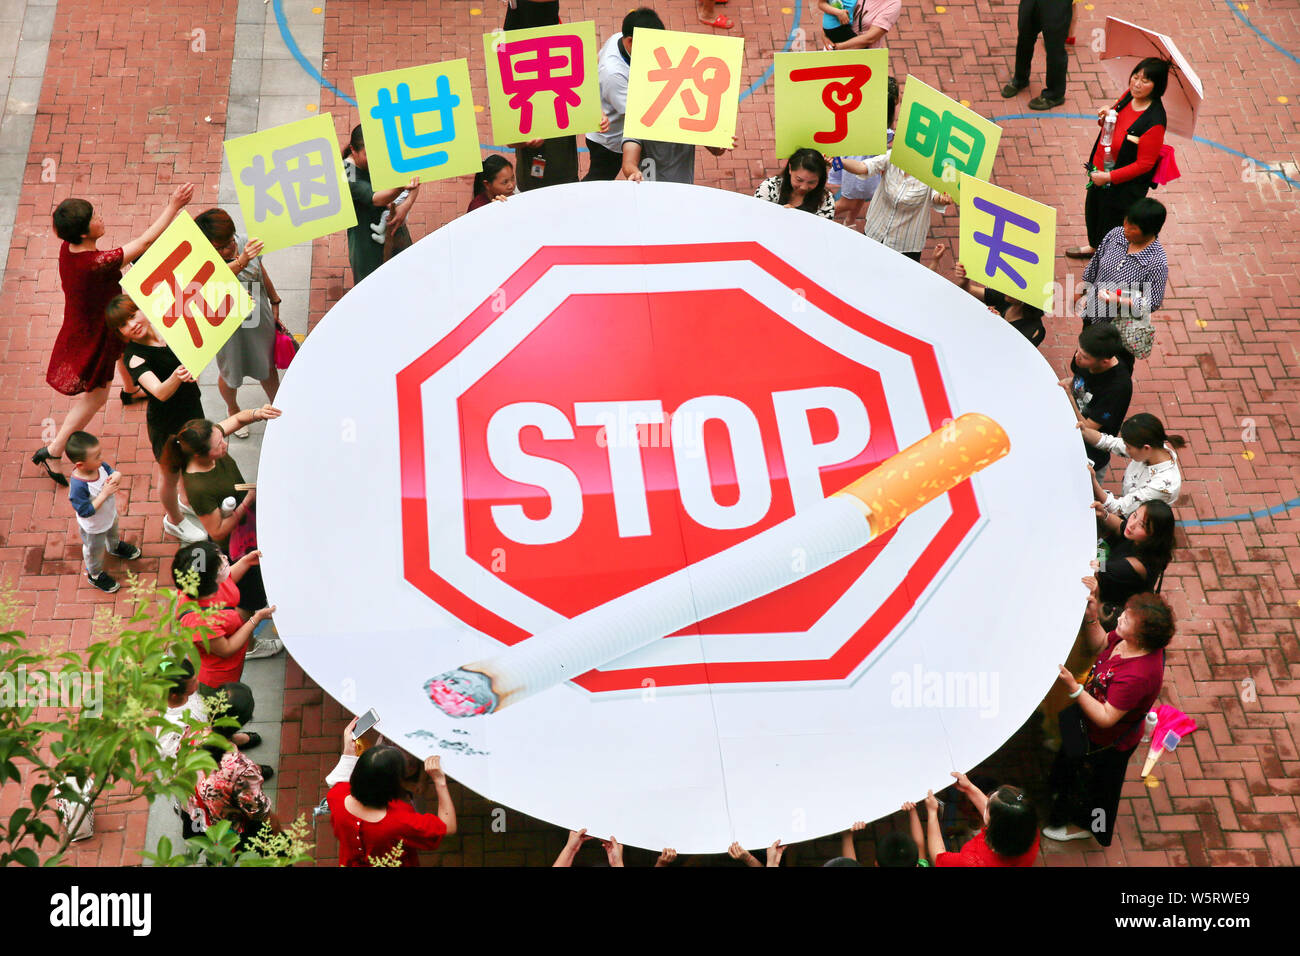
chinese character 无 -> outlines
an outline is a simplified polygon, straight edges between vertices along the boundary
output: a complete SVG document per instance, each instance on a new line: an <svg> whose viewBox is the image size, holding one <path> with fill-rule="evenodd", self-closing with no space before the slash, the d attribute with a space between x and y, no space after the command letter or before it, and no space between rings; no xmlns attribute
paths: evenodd
<svg viewBox="0 0 1300 956"><path fill-rule="evenodd" d="M932 171L935 176L942 176L945 166L954 165L958 170L969 173L977 172L986 143L984 135L973 125L947 110L941 116L919 103L914 103L907 127L906 144L923 156L933 157Z"/></svg>
<svg viewBox="0 0 1300 956"><path fill-rule="evenodd" d="M821 95L823 103L834 115L835 125L833 131L814 133L813 140L820 144L832 144L841 142L847 137L849 115L859 108L863 100L862 88L870 80L871 72L869 67L859 64L848 64L836 66L803 69L791 71L790 78L793 82L812 82L826 80L834 80L823 87Z"/></svg>
<svg viewBox="0 0 1300 956"><path fill-rule="evenodd" d="M461 97L451 93L449 78L443 74L435 79L435 96L412 100L409 84L399 83L396 88L396 100L388 89L378 89L378 104L370 110L372 117L382 121L390 165L397 172L414 172L438 166L448 161L448 153L440 150L423 155L407 157L403 152L403 144L409 149L423 149L453 142L456 138L453 110L461 104ZM432 132L420 134L415 131L414 117L430 113L438 113L438 128Z"/></svg>
<svg viewBox="0 0 1300 956"><path fill-rule="evenodd" d="M509 98L509 107L520 111L520 131L525 134L532 130L533 108L531 99L538 91L555 93L554 107L556 122L562 126L567 125L569 109L578 105L580 100L577 90L582 84L585 74L580 38L576 36L556 36L501 44L496 48L504 92Z"/></svg>
<svg viewBox="0 0 1300 956"><path fill-rule="evenodd" d="M1010 223L1030 233L1038 233L1041 229L1037 222L994 203L982 197L975 197L973 201L973 207L992 216L995 221L991 234L975 231L973 237L975 242L988 248L989 252L985 267L985 275L992 278L1000 268L1021 290L1027 287L1027 281L1002 257L1006 254L1032 265L1038 264L1039 258L1036 253L1007 241L1004 237L1006 225Z"/></svg>
<svg viewBox="0 0 1300 956"><path fill-rule="evenodd" d="M268 170L263 155L253 156L252 165L240 171L240 181L254 189L254 220L261 223L270 215L281 215L287 212L294 227L335 215L341 210L341 192L333 159L333 144L325 138L316 138L276 150L272 154L272 168ZM283 204L268 191L277 184L284 199Z"/></svg>
<svg viewBox="0 0 1300 956"><path fill-rule="evenodd" d="M640 120L645 125L653 125L680 89L681 101L689 116L679 120L679 128L689 131L705 132L712 131L716 126L720 115L722 95L730 85L730 71L724 60L716 57L705 57L696 61L700 51L696 46L689 46L679 65L673 66L668 50L660 46L653 51L659 68L649 70L648 79L652 82L663 82L665 86ZM694 91L682 86L688 80L707 99L703 119L694 118L701 108Z"/></svg>
<svg viewBox="0 0 1300 956"><path fill-rule="evenodd" d="M187 241L182 241L151 273L141 284L141 294L150 295L164 282L171 287L173 301L162 318L165 327L170 328L183 317L195 349L201 349L203 345L202 334L196 319L195 311L213 327L219 327L234 308L234 300L227 294L215 310L210 309L202 294L202 288L215 272L215 264L206 260L190 282L183 283L175 271L190 254L193 246Z"/></svg>

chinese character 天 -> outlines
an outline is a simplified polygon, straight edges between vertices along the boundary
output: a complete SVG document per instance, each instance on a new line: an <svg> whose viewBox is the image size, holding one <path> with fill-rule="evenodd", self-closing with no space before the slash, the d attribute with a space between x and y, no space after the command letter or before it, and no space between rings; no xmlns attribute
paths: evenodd
<svg viewBox="0 0 1300 956"><path fill-rule="evenodd" d="M974 232L973 237L975 242L987 248L988 252L985 268L985 277L993 277L1000 269L1022 290L1028 287L1028 281L1005 260L1004 254L1032 265L1039 263L1039 257L1036 252L1008 241L1004 236L1007 225L1011 224L1036 235L1040 230L1039 224L1031 218L1016 213L981 196L973 199L973 207L993 217L992 233Z"/></svg>

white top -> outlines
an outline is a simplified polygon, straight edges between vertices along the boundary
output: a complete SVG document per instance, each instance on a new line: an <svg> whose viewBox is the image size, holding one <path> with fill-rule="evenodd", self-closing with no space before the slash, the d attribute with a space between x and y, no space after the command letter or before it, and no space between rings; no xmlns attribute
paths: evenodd
<svg viewBox="0 0 1300 956"><path fill-rule="evenodd" d="M864 226L864 234L898 252L917 253L924 249L931 223L930 214L932 208L937 208L941 214L946 214L947 207L939 204L940 193L889 162L891 151L866 160L867 176L884 174L867 210Z"/></svg>
<svg viewBox="0 0 1300 956"><path fill-rule="evenodd" d="M1103 504L1109 513L1129 515L1146 500L1160 500L1172 505L1177 501L1181 488L1181 474L1175 450L1166 443L1163 448L1173 457L1168 461L1150 465L1131 460L1124 474L1121 487L1122 496L1117 498L1108 491ZM1120 437L1101 434L1096 444L1098 448L1127 458L1125 443Z"/></svg>
<svg viewBox="0 0 1300 956"><path fill-rule="evenodd" d="M326 776L325 782L329 788L339 783L349 781L353 769L358 759L357 755L342 754L334 769Z"/></svg>
<svg viewBox="0 0 1300 956"><path fill-rule="evenodd" d="M624 123L627 105L627 95L630 72L630 63L624 59L620 47L622 36L621 32L610 39L601 49L598 55L598 75L602 110L609 120L609 129L606 133L595 132L587 133L586 137L612 151L622 153Z"/></svg>
<svg viewBox="0 0 1300 956"><path fill-rule="evenodd" d="M164 718L176 726L176 730L159 733L158 744L161 755L165 757L174 757L178 755L181 741L184 735L189 729L187 718L192 717L204 723L208 720L205 702L199 693L195 692L180 707L169 707L163 714Z"/></svg>

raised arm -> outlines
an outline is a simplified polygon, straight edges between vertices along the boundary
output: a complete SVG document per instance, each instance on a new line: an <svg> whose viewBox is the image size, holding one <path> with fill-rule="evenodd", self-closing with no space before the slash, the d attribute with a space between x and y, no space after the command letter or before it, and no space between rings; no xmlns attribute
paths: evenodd
<svg viewBox="0 0 1300 956"><path fill-rule="evenodd" d="M445 825L447 836L454 835L457 829L457 819L455 807L449 790L447 778L441 767L439 756L431 756L425 760L425 770L434 785L438 804L437 815Z"/></svg>
<svg viewBox="0 0 1300 956"><path fill-rule="evenodd" d="M123 263L134 262L156 241L171 223L182 208L191 201L194 189L193 184L185 183L175 188L167 204L153 223L138 237L123 245Z"/></svg>

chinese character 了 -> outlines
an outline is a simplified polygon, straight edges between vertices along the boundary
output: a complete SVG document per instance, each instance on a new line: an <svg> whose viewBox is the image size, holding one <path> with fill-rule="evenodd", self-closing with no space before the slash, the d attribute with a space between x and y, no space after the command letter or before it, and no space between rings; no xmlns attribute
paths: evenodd
<svg viewBox="0 0 1300 956"><path fill-rule="evenodd" d="M794 82L810 82L833 80L822 88L822 103L833 113L835 124L833 131L814 133L813 140L820 144L833 144L841 142L848 136L848 116L859 108L863 100L863 88L872 75L869 67L859 64L847 64L836 66L800 69L791 72L790 79Z"/></svg>

